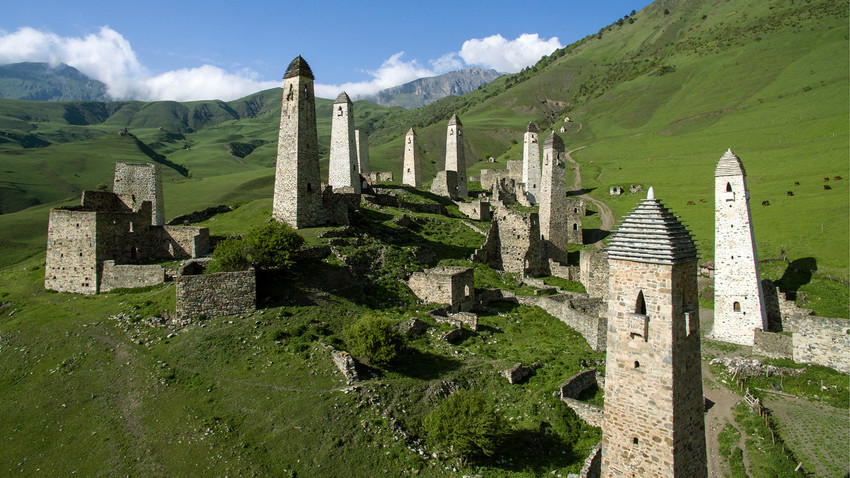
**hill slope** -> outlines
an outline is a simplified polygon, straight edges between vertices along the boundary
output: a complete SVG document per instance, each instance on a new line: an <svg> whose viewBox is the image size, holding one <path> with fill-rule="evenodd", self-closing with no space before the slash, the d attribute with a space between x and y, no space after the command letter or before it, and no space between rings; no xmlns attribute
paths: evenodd
<svg viewBox="0 0 850 478"><path fill-rule="evenodd" d="M458 70L434 77L421 78L398 86L385 89L375 95L361 98L384 106L400 106L406 109L410 109L427 105L447 96L459 96L471 92L501 76L497 71L475 67Z"/></svg>
<svg viewBox="0 0 850 478"><path fill-rule="evenodd" d="M102 82L89 78L78 70L65 64L54 66L44 63L26 62L0 65L0 98L43 101L108 101L107 88Z"/></svg>

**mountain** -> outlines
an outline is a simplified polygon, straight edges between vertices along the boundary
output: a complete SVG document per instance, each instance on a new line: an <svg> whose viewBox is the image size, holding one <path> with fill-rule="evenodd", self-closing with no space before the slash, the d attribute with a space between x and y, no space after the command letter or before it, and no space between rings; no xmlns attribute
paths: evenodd
<svg viewBox="0 0 850 478"><path fill-rule="evenodd" d="M0 97L14 99L44 101L108 101L107 88L105 84L99 81L89 78L78 70L65 64L54 66L44 63L25 62L4 65L0 65Z"/></svg>
<svg viewBox="0 0 850 478"><path fill-rule="evenodd" d="M362 98L384 106L400 106L406 109L411 109L427 105L447 96L460 96L473 91L497 78L502 75L496 71L475 67L450 72L439 76L422 78L395 87L384 89L375 95Z"/></svg>

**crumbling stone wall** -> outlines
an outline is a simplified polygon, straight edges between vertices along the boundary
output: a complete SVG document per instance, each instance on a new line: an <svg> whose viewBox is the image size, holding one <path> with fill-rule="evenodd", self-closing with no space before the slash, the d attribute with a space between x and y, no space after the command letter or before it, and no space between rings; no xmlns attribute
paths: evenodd
<svg viewBox="0 0 850 478"><path fill-rule="evenodd" d="M393 173L390 171L371 171L369 174L369 180L370 184L376 184L380 182L390 182L394 181Z"/></svg>
<svg viewBox="0 0 850 478"><path fill-rule="evenodd" d="M535 297L531 296L517 296L516 300L523 305L538 306L551 315L557 318L581 334L592 348L597 352L606 350L607 324L604 307L604 302L598 299L590 298L583 294L569 293L560 295Z"/></svg>
<svg viewBox="0 0 850 478"><path fill-rule="evenodd" d="M591 297L599 297L605 300L608 298L608 277L609 269L607 257L602 251L583 249L580 253L580 282L584 285L587 292Z"/></svg>
<svg viewBox="0 0 850 478"><path fill-rule="evenodd" d="M240 272L229 272L210 274L202 274L203 266L191 268L185 266L176 280L176 315L182 319L191 319L199 316L210 317L239 314L256 310L256 280L254 268Z"/></svg>
<svg viewBox="0 0 850 478"><path fill-rule="evenodd" d="M121 196L130 197L131 202L140 204L145 201L150 201L152 205L152 216L151 225L163 225L165 221L161 165L154 163L136 163L116 162L113 185L113 192Z"/></svg>
<svg viewBox="0 0 850 478"><path fill-rule="evenodd" d="M476 200L469 202L455 201L455 204L458 206L461 213L474 220L490 220L491 216L490 211L490 205L489 201L483 200Z"/></svg>
<svg viewBox="0 0 850 478"><path fill-rule="evenodd" d="M794 362L807 363L827 366L844 373L850 373L850 321L842 319L798 315L783 320L783 329L792 332L792 350Z"/></svg>
<svg viewBox="0 0 850 478"><path fill-rule="evenodd" d="M574 197L570 197L566 199L567 229L567 241L571 244L583 244L583 236L582 219L586 214L586 206L584 198Z"/></svg>
<svg viewBox="0 0 850 478"><path fill-rule="evenodd" d="M108 260L103 262L102 269L102 275L100 287L100 291L104 292L120 288L133 288L150 286L160 284L165 281L165 269L159 265L138 265L124 264L116 265L114 261Z"/></svg>
<svg viewBox="0 0 850 478"><path fill-rule="evenodd" d="M524 276L537 277L548 274L548 261L544 260L540 234L539 221L537 213L522 214L503 207L498 207L487 233L485 243L472 255L472 260L486 264L495 269Z"/></svg>
<svg viewBox="0 0 850 478"><path fill-rule="evenodd" d="M419 299L431 303L448 304L452 312L469 311L475 306L474 277L474 269L468 267L444 266L413 273L407 283L408 286Z"/></svg>
<svg viewBox="0 0 850 478"><path fill-rule="evenodd" d="M456 171L444 170L446 171L438 171L431 185L430 192L437 195L454 199L458 199L458 175Z"/></svg>
<svg viewBox="0 0 850 478"><path fill-rule="evenodd" d="M756 355L760 355L771 358L792 358L793 350L792 338L791 334L786 334L771 332L766 332L759 330L755 330L752 353Z"/></svg>

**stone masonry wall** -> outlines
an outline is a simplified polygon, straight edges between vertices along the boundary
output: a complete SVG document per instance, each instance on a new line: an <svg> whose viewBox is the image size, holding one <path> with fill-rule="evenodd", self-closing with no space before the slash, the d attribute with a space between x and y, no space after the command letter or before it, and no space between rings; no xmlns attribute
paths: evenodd
<svg viewBox="0 0 850 478"><path fill-rule="evenodd" d="M580 282L584 285L587 292L591 297L599 297L607 301L609 284L608 278L609 268L607 258L603 252L589 249L583 249L580 253Z"/></svg>
<svg viewBox="0 0 850 478"><path fill-rule="evenodd" d="M370 166L369 149L369 144L368 135L364 132L356 129L354 133L357 153L358 173L365 178L368 178L371 172Z"/></svg>
<svg viewBox="0 0 850 478"><path fill-rule="evenodd" d="M544 260L540 235L539 222L537 213L522 214L503 207L498 207L495 212L484 243L473 255L472 260L490 265L494 269L501 270L523 276L539 277L548 273L548 261Z"/></svg>
<svg viewBox="0 0 850 478"><path fill-rule="evenodd" d="M96 249L96 213L91 211L80 211L68 209L52 209L49 214L45 268L45 289L63 292L72 292L86 294L96 294L98 286L98 269Z"/></svg>
<svg viewBox="0 0 850 478"><path fill-rule="evenodd" d="M420 153L417 142L417 137L415 132L412 127L407 134L405 139L405 143L403 159L403 165L402 184L418 187L422 186Z"/></svg>
<svg viewBox="0 0 850 478"><path fill-rule="evenodd" d="M176 312L178 317L182 319L190 319L200 316L210 317L239 314L256 310L256 282L255 271L253 269L242 272L229 272L212 274L186 275L178 276L176 282Z"/></svg>
<svg viewBox="0 0 850 478"><path fill-rule="evenodd" d="M448 304L452 312L469 311L475 306L474 281L474 268L446 266L413 273L407 283L408 286L419 299L429 303Z"/></svg>
<svg viewBox="0 0 850 478"><path fill-rule="evenodd" d="M483 200L476 200L469 202L455 201L455 204L458 206L461 213L474 220L490 220L491 216L490 211L490 205L489 201Z"/></svg>
<svg viewBox="0 0 850 478"><path fill-rule="evenodd" d="M800 363L808 363L826 366L844 373L850 373L850 321L843 319L829 318L813 316L796 316L783 320L783 329L792 332L792 348L794 361Z"/></svg>
<svg viewBox="0 0 850 478"><path fill-rule="evenodd" d="M584 198L572 197L566 198L567 222L567 241L571 244L583 244L583 230L581 220L586 214L586 206Z"/></svg>
<svg viewBox="0 0 850 478"><path fill-rule="evenodd" d="M349 98L345 93L341 93L333 105L332 114L330 153L329 158L329 173L328 184L335 190L350 187L358 194L362 191L359 179L356 142L354 132L353 106Z"/></svg>
<svg viewBox="0 0 850 478"><path fill-rule="evenodd" d="M457 171L457 188L455 193L457 197L463 197L468 196L466 164L464 153L464 143L462 125L459 120L455 121L457 119L454 115L448 124L447 131L445 166L445 171Z"/></svg>
<svg viewBox="0 0 850 478"><path fill-rule="evenodd" d="M565 163L563 157L563 147L561 142L560 149L550 146L548 142L544 146L538 204L539 202L540 233L544 241L547 258L567 265L568 253L569 210L567 199Z"/></svg>
<svg viewBox="0 0 850 478"><path fill-rule="evenodd" d="M527 131L524 135L522 170L522 176L521 180L526 186L526 190L528 194L528 198L533 205L539 202L537 198L540 185L541 175L538 135L538 131Z"/></svg>
<svg viewBox="0 0 850 478"><path fill-rule="evenodd" d="M100 287L100 292L104 292L120 288L134 288L150 286L160 284L165 281L165 271L163 267L159 265L116 265L114 261L109 260L103 262L102 269L102 275Z"/></svg>
<svg viewBox="0 0 850 478"><path fill-rule="evenodd" d="M792 358L793 351L792 338L791 334L785 334L770 332L766 332L756 329L755 332L752 353L756 355L760 355L771 358Z"/></svg>
<svg viewBox="0 0 850 478"><path fill-rule="evenodd" d="M131 201L137 203L149 200L152 204L152 225L165 225L165 219L162 178L161 165L154 163L134 163L116 162L113 185L113 193L131 196Z"/></svg>
<svg viewBox="0 0 850 478"><path fill-rule="evenodd" d="M599 309L605 306L601 301L583 298L581 294L571 294L555 295L557 296L517 296L516 300L523 305L538 306L552 316L557 318L581 334L591 348L598 352L606 350L607 319L604 314L604 310Z"/></svg>
<svg viewBox="0 0 850 478"><path fill-rule="evenodd" d="M453 199L457 199L458 197L457 191L458 175L456 171L445 170L447 171L438 171L429 191L436 195L446 197Z"/></svg>

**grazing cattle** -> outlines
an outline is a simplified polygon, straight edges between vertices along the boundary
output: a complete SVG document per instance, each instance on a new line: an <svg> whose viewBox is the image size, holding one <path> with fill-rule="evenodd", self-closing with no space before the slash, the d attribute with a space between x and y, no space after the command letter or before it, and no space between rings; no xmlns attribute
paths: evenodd
<svg viewBox="0 0 850 478"><path fill-rule="evenodd" d="M794 184L795 186L799 186L800 183L797 181L795 181Z"/></svg>
<svg viewBox="0 0 850 478"><path fill-rule="evenodd" d="M823 185L823 188L826 190L831 190L831 186L827 185Z"/></svg>
<svg viewBox="0 0 850 478"><path fill-rule="evenodd" d="M824 177L823 180L824 182L828 182L830 178L828 177Z"/></svg>
<svg viewBox="0 0 850 478"><path fill-rule="evenodd" d="M764 206L769 206L770 204L771 203L767 200L764 201L763 200L761 204Z"/></svg>
<svg viewBox="0 0 850 478"><path fill-rule="evenodd" d="M840 180L844 179L840 176L834 176L834 178L832 179L836 180Z"/></svg>
<svg viewBox="0 0 850 478"><path fill-rule="evenodd" d="M699 201L701 203L705 203L708 201L704 198L700 198Z"/></svg>
<svg viewBox="0 0 850 478"><path fill-rule="evenodd" d="M689 201L688 200L687 205L695 205L695 202L693 201Z"/></svg>
<svg viewBox="0 0 850 478"><path fill-rule="evenodd" d="M793 192L789 190L786 194L788 195L786 196L794 196L794 193Z"/></svg>

